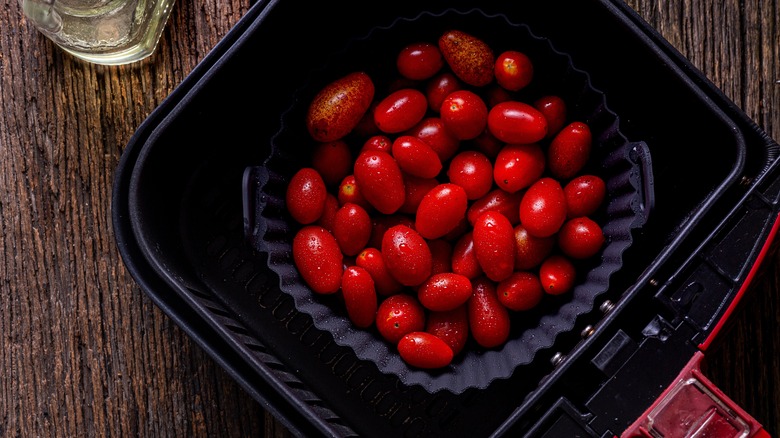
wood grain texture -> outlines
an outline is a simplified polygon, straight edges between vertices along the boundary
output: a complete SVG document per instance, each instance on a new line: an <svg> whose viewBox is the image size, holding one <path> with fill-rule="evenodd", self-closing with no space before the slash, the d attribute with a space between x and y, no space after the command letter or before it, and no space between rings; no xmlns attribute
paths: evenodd
<svg viewBox="0 0 780 438"><path fill-rule="evenodd" d="M112 234L111 193L114 171L135 128L165 99L251 5L248 0L177 2L155 56L134 66L104 67L82 63L60 52L24 19L15 0L8 1L0 11L0 437L160 436L290 436L289 432L246 393L235 381L145 296L124 267ZM775 0L627 0L628 4L651 24L774 139L780 138L780 3ZM780 251L773 247L729 330L708 354L708 376L736 402L774 434L780 433L780 420L776 405L780 395Z"/></svg>

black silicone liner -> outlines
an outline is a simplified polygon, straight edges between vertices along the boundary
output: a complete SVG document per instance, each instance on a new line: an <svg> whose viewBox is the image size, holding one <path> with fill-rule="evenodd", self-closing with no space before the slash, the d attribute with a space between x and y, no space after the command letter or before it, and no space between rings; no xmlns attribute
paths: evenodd
<svg viewBox="0 0 780 438"><path fill-rule="evenodd" d="M559 335L573 330L579 316L591 311L597 298L609 289L611 276L621 268L623 252L632 244L632 233L646 222L653 203L653 183L648 147L642 142L629 142L619 130L619 117L608 108L605 95L592 86L588 73L575 67L569 56L556 49L551 41L534 34L528 25L513 23L501 15L488 15L477 9L462 11L448 9L439 13L425 12L415 17L398 19L386 27L379 27L334 56L331 64L313 74L310 81L298 91L288 112L284 114L279 132L273 139L271 154L263 165L248 167L245 177L245 218L248 236L255 248L268 254L268 267L279 276L279 288L294 298L297 310L310 315L316 327L331 334L337 344L351 347L359 359L374 362L381 372L397 376L404 385L418 385L430 392L445 390L457 394L471 388L486 388L493 380L509 378L519 366L531 363L540 351L552 349ZM366 330L355 328L332 300L314 295L302 281L291 259L291 240L298 228L284 208L284 193L290 177L303 164L302 156L311 142L303 125L305 109L313 94L329 81L357 69L366 70L381 83L382 69L393 68L387 64L404 44L421 40L435 42L438 35L447 28L458 28L483 38L496 52L511 48L525 52L535 63L535 81L524 93L529 96L555 93L564 97L570 112L569 121L579 120L590 124L594 140L592 159L587 170L604 177L608 188L608 203L599 220L607 240L599 260L582 262L577 270L587 273L571 294L548 298L538 308L514 317L511 339L500 348L485 350L470 344L447 369L430 371L412 368L401 360L393 346L382 340L374 329Z"/></svg>

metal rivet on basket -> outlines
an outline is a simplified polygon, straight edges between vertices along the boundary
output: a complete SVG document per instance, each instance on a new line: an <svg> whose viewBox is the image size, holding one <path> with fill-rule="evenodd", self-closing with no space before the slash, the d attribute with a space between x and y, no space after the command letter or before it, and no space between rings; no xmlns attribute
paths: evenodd
<svg viewBox="0 0 780 438"><path fill-rule="evenodd" d="M614 309L615 305L615 304L608 300L605 300L599 307L600 311L605 314L609 313L610 311Z"/></svg>
<svg viewBox="0 0 780 438"><path fill-rule="evenodd" d="M581 338L585 339L591 336L595 331L595 327L592 325L588 325L582 330L581 334Z"/></svg>
<svg viewBox="0 0 780 438"><path fill-rule="evenodd" d="M740 183L741 185L746 186L750 185L752 182L752 178L751 178L747 176L742 176Z"/></svg>
<svg viewBox="0 0 780 438"><path fill-rule="evenodd" d="M551 364L554 366L558 366L566 357L563 353L559 352L557 352L550 360Z"/></svg>

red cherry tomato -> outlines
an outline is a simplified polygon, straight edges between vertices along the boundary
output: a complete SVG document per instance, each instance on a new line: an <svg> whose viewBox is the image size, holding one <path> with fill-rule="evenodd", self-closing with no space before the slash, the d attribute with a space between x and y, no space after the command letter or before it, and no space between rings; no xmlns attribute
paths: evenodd
<svg viewBox="0 0 780 438"><path fill-rule="evenodd" d="M554 95L547 95L541 97L534 101L533 106L542 113L547 121L548 127L546 138L550 138L556 135L565 124L567 119L567 107L565 102L560 96Z"/></svg>
<svg viewBox="0 0 780 438"><path fill-rule="evenodd" d="M370 238L372 231L372 222L370 217L366 210L356 204L350 203L346 203L337 210L334 218L333 229L332 233L336 239L344 255L350 256L354 256L364 249Z"/></svg>
<svg viewBox="0 0 780 438"><path fill-rule="evenodd" d="M431 276L422 284L418 290L418 299L425 309L435 311L446 311L451 310L464 304L471 295L472 291L471 281L466 277L462 275L449 272L443 272Z"/></svg>
<svg viewBox="0 0 780 438"><path fill-rule="evenodd" d="M379 249L372 247L367 247L356 256L355 261L356 266L363 268L370 274L373 280L375 288L377 294L384 296L388 296L400 292L404 286L394 278L389 272Z"/></svg>
<svg viewBox="0 0 780 438"><path fill-rule="evenodd" d="M432 189L439 185L439 181L434 178L423 178L407 174L404 174L405 199L404 203L398 210L399 213L416 214L418 208L424 196Z"/></svg>
<svg viewBox="0 0 780 438"><path fill-rule="evenodd" d="M350 174L352 170L353 160L352 153L347 143L343 140L336 140L336 141L325 143L319 143L315 148L312 154L312 167L319 172L325 183L329 187L335 186L341 182L343 178Z"/></svg>
<svg viewBox="0 0 780 438"><path fill-rule="evenodd" d="M445 71L435 76L428 81L425 88L429 109L438 114L445 97L451 93L458 90L463 89L463 85L457 77L449 71Z"/></svg>
<svg viewBox="0 0 780 438"><path fill-rule="evenodd" d="M538 267L544 259L548 257L552 252L556 244L556 236L538 237L531 235L522 224L517 224L514 229L515 245L515 270L530 270Z"/></svg>
<svg viewBox="0 0 780 438"><path fill-rule="evenodd" d="M327 188L321 175L314 168L306 167L297 171L291 178L286 191L286 207L293 219L301 224L311 224L318 220L322 214L325 207Z"/></svg>
<svg viewBox="0 0 780 438"><path fill-rule="evenodd" d="M340 205L343 205L347 203L353 203L361 206L367 211L373 210L373 206L365 199L353 174L346 176L339 185L337 195L336 195Z"/></svg>
<svg viewBox="0 0 780 438"><path fill-rule="evenodd" d="M569 218L593 215L603 203L606 195L606 185L603 179L596 175L589 174L576 176L563 186L567 204L567 217Z"/></svg>
<svg viewBox="0 0 780 438"><path fill-rule="evenodd" d="M425 331L434 335L440 338L448 344L452 350L454 355L458 355L463 349L469 337L469 327L467 305L461 305L452 310L439 312L435 311L428 313Z"/></svg>
<svg viewBox="0 0 780 438"><path fill-rule="evenodd" d="M488 113L487 125L492 134L501 141L511 144L526 144L535 143L541 140L546 136L548 128L544 115L532 106L523 102L515 101L507 101L496 104Z"/></svg>
<svg viewBox="0 0 780 438"><path fill-rule="evenodd" d="M382 337L386 340L394 345L405 335L409 333L424 330L425 324L425 310L415 297L404 293L400 293L387 297L379 304L375 320L376 327Z"/></svg>
<svg viewBox="0 0 780 438"><path fill-rule="evenodd" d="M502 52L496 59L494 71L495 78L497 83L504 88L511 91L518 91L524 88L531 83L534 73L534 67L530 58L524 53L512 50Z"/></svg>
<svg viewBox="0 0 780 438"><path fill-rule="evenodd" d="M373 100L375 89L371 78L364 72L353 72L326 85L315 95L310 104L306 116L306 126L312 138L319 142L328 142L340 139L350 133L361 121Z"/></svg>
<svg viewBox="0 0 780 438"><path fill-rule="evenodd" d="M490 83L494 78L493 72L495 60L493 51L487 43L474 35L458 30L448 30L439 37L438 44L443 56L453 72L464 82L475 87L481 87Z"/></svg>
<svg viewBox="0 0 780 438"><path fill-rule="evenodd" d="M440 338L430 333L421 331L407 334L399 341L397 347L399 354L404 361L413 367L425 369L435 369L442 368L450 364L453 358L454 353L447 343Z"/></svg>
<svg viewBox="0 0 780 438"><path fill-rule="evenodd" d="M562 180L570 179L582 170L587 163L590 156L592 145L592 135L589 126L582 122L573 122L562 128L560 132L551 140L547 154L549 171L555 177Z"/></svg>
<svg viewBox="0 0 780 438"><path fill-rule="evenodd" d="M401 135L394 140L392 146L392 155L396 160L402 171L408 174L424 178L433 178L437 176L443 167L440 159L437 153L426 143L415 136L407 135Z"/></svg>
<svg viewBox="0 0 780 438"><path fill-rule="evenodd" d="M593 256L597 254L604 244L605 238L600 225L589 217L584 216L570 219L565 222L559 231L557 236L558 240L558 246L565 255L575 259L585 259Z"/></svg>
<svg viewBox="0 0 780 438"><path fill-rule="evenodd" d="M543 177L538 180L527 189L521 201L519 211L520 221L526 229L529 234L538 237L547 237L557 233L566 219L566 203L563 189L556 179L549 177Z"/></svg>
<svg viewBox="0 0 780 438"><path fill-rule="evenodd" d="M440 111L440 117L446 127L457 138L461 140L468 140L473 139L480 135L487 125L488 115L488 110L486 105L482 98L474 92L463 89L449 94L443 101Z"/></svg>
<svg viewBox="0 0 780 438"><path fill-rule="evenodd" d="M354 176L363 197L375 208L382 213L389 214L396 212L404 202L405 192L402 173L395 159L389 153L378 151L368 151L360 154L357 158L354 165Z"/></svg>
<svg viewBox="0 0 780 438"><path fill-rule="evenodd" d="M473 292L467 303L470 333L477 344L485 348L493 348L504 344L508 338L511 326L511 321L509 310L498 300L495 283L485 277L480 277L472 281Z"/></svg>
<svg viewBox="0 0 780 438"><path fill-rule="evenodd" d="M374 323L378 306L378 302L373 280L369 272L363 268L358 266L349 266L344 271L342 277L341 286L342 294L349 319L352 323L361 328L366 328L370 326Z"/></svg>
<svg viewBox="0 0 780 438"><path fill-rule="evenodd" d="M545 168L545 156L543 151L538 144L511 144L505 146L498 152L493 169L493 178L498 187L510 193L513 193L528 187L543 175Z"/></svg>
<svg viewBox="0 0 780 438"><path fill-rule="evenodd" d="M474 200L480 198L488 193L492 187L493 181L492 173L493 169L490 159L482 153L477 151L466 150L455 155L450 161L447 172L447 176L450 182L460 186L464 189L469 200Z"/></svg>
<svg viewBox="0 0 780 438"><path fill-rule="evenodd" d="M398 133L410 129L422 120L427 110L428 103L425 95L419 90L412 88L403 88L392 93L379 101L374 111L374 119L377 126L383 133Z"/></svg>
<svg viewBox="0 0 780 438"><path fill-rule="evenodd" d="M515 247L513 226L506 217L495 211L486 211L476 219L473 229L474 251L480 265L487 277L497 282L509 277L514 270Z"/></svg>
<svg viewBox="0 0 780 438"><path fill-rule="evenodd" d="M426 240L416 231L406 225L395 225L385 232L382 240L381 251L389 272L401 283L407 286L416 286L423 283L431 274L432 266L432 256Z"/></svg>
<svg viewBox="0 0 780 438"><path fill-rule="evenodd" d="M460 186L450 183L442 183L433 188L424 196L419 205L415 219L415 228L420 235L427 239L436 239L444 236L457 227L464 218L468 207L468 200L465 190Z"/></svg>
<svg viewBox="0 0 780 438"><path fill-rule="evenodd" d="M540 303L544 295L541 283L537 275L531 272L525 271L516 271L508 278L500 282L497 286L497 298L507 308L514 311L526 311L534 308Z"/></svg>
<svg viewBox="0 0 780 438"><path fill-rule="evenodd" d="M524 192L520 191L514 193L510 193L499 188L491 191L484 196L476 200L472 203L467 211L467 218L472 227L475 222L477 217L486 211L497 211L506 217L513 226L519 223L519 208Z"/></svg>
<svg viewBox="0 0 780 438"><path fill-rule="evenodd" d="M474 279L484 274L475 253L474 248L473 232L468 231L459 238L453 247L452 260L452 272L458 274L462 275L470 279Z"/></svg>
<svg viewBox="0 0 780 438"><path fill-rule="evenodd" d="M565 256L557 254L553 254L543 261L539 269L539 276L543 289L547 294L554 295L560 295L569 291L573 288L576 277L576 269L571 260Z"/></svg>
<svg viewBox="0 0 780 438"><path fill-rule="evenodd" d="M317 294L331 294L337 292L341 285L343 266L343 255L334 236L322 227L315 225L307 225L300 229L296 234L293 240L292 251L294 263L306 284Z"/></svg>
<svg viewBox="0 0 780 438"><path fill-rule="evenodd" d="M392 141L388 135L382 134L376 134L369 137L364 143L362 147L360 152L369 151L381 151L391 153Z"/></svg>
<svg viewBox="0 0 780 438"><path fill-rule="evenodd" d="M413 80L424 80L429 78L436 74L444 65L444 60L438 46L427 42L417 42L405 46L398 54L396 61L398 72L404 77Z"/></svg>
<svg viewBox="0 0 780 438"><path fill-rule="evenodd" d="M440 117L426 117L406 133L415 136L428 144L437 154L442 162L449 160L457 151L460 145L460 140L451 132L446 127Z"/></svg>

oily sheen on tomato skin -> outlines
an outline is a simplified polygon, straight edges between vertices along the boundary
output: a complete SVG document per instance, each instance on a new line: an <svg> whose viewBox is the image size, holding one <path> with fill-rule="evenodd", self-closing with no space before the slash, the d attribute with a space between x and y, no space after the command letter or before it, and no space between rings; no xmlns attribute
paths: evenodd
<svg viewBox="0 0 780 438"><path fill-rule="evenodd" d="M387 230L382 238L381 251L387 267L392 276L401 283L407 286L416 286L421 284L430 276L432 268L432 256L426 240L415 230L405 225L395 225Z"/></svg>
<svg viewBox="0 0 780 438"><path fill-rule="evenodd" d="M287 209L294 220L301 224L310 224L319 219L323 212L325 205L327 194L327 188L325 183L319 172L312 168L306 167L299 170L293 175L286 190L285 199Z"/></svg>
<svg viewBox="0 0 780 438"><path fill-rule="evenodd" d="M406 363L414 367L425 369L435 369L442 368L450 364L453 358L454 354L452 350L446 342L433 334L421 331L406 334L398 342L397 347L399 354Z"/></svg>
<svg viewBox="0 0 780 438"><path fill-rule="evenodd" d="M415 81L429 79L441 70L445 63L444 59L437 45L427 42L416 42L408 45L401 49L396 58L396 65L398 72L404 77Z"/></svg>
<svg viewBox="0 0 780 438"><path fill-rule="evenodd" d="M546 293L552 295L560 295L569 292L574 286L576 278L576 268L571 260L566 256L559 254L553 254L546 258L542 263L539 269L539 277L543 288Z"/></svg>
<svg viewBox="0 0 780 438"><path fill-rule="evenodd" d="M515 260L514 231L512 225L506 217L495 211L487 211L478 217L474 224L473 235L475 255L485 275L493 281L500 281L510 276L514 270Z"/></svg>
<svg viewBox="0 0 780 438"><path fill-rule="evenodd" d="M403 336L411 332L422 331L424 330L426 322L425 310L416 298L410 295L403 293L399 293L385 298L379 305L377 311L375 324L381 336L390 343L395 345Z"/></svg>
<svg viewBox="0 0 780 438"><path fill-rule="evenodd" d="M467 303L468 316L470 333L477 344L485 348L493 348L503 344L508 339L511 326L511 317L509 311L497 298L496 284L484 276L472 281L473 287L473 292Z"/></svg>
<svg viewBox="0 0 780 438"><path fill-rule="evenodd" d="M515 271L507 278L501 281L497 286L497 296L500 302L509 309L517 312L530 310L537 306L541 301L544 295L541 282L535 273L528 271Z"/></svg>
<svg viewBox="0 0 780 438"><path fill-rule="evenodd" d="M403 88L392 93L380 101L374 110L374 120L377 126L383 133L394 134L410 129L423 119L427 111L428 105L426 96L419 90L412 88Z"/></svg>
<svg viewBox="0 0 780 438"><path fill-rule="evenodd" d="M497 104L489 110L487 124L489 130L497 139L510 144L527 144L536 143L545 138L548 128L544 115L535 108L527 103L516 101L505 101Z"/></svg>
<svg viewBox="0 0 780 438"><path fill-rule="evenodd" d="M362 196L377 210L385 214L395 213L403 205L405 198L405 191L402 171L395 160L390 154L380 151L367 151L360 154L356 159L354 166L354 176Z"/></svg>
<svg viewBox="0 0 780 438"><path fill-rule="evenodd" d="M307 225L297 231L293 239L292 252L294 262L305 283L317 294L334 294L340 289L343 269L343 255L334 236L322 227L317 225Z"/></svg>
<svg viewBox="0 0 780 438"><path fill-rule="evenodd" d="M440 116L445 126L454 136L460 140L470 140L475 138L483 132L487 125L488 109L482 98L474 92L465 89L456 91L446 96L440 109Z"/></svg>
<svg viewBox="0 0 780 438"><path fill-rule="evenodd" d="M559 181L550 177L542 177L529 187L521 201L519 213L521 222L529 233L537 237L550 237L558 231L566 219L567 210L564 191Z"/></svg>
<svg viewBox="0 0 780 438"><path fill-rule="evenodd" d="M594 215L603 203L606 196L606 183L601 177L591 174L584 174L572 178L564 187L564 193L566 198L567 208L567 217L570 218Z"/></svg>
<svg viewBox="0 0 780 438"><path fill-rule="evenodd" d="M443 272L433 275L421 285L418 291L418 298L421 304L427 309L433 311L446 311L451 310L464 304L471 295L472 291L471 281L466 276L449 272Z"/></svg>
<svg viewBox="0 0 780 438"><path fill-rule="evenodd" d="M509 91L518 91L524 88L531 83L534 75L534 65L530 58L524 53L513 50L506 50L498 55L496 58L494 73L496 81L500 86Z"/></svg>
<svg viewBox="0 0 780 438"><path fill-rule="evenodd" d="M408 135L401 135L394 140L392 146L392 155L396 160L402 171L407 174L423 178L433 178L437 176L443 167L440 159L437 153L426 143L422 140L414 136Z"/></svg>
<svg viewBox="0 0 780 438"><path fill-rule="evenodd" d="M372 225L370 217L365 209L356 204L350 203L346 203L339 208L335 214L332 233L336 239L344 255L353 256L357 254L364 249L370 238L372 230Z"/></svg>
<svg viewBox="0 0 780 438"><path fill-rule="evenodd" d="M374 323L378 306L378 302L373 279L368 271L358 266L353 265L346 268L342 274L341 289L345 305L350 321L358 327L363 328L369 327Z"/></svg>
<svg viewBox="0 0 780 438"><path fill-rule="evenodd" d="M436 239L444 236L455 228L465 217L468 206L468 200L465 190L456 184L448 183L442 183L430 190L421 200L415 218L415 228L425 239Z"/></svg>
<svg viewBox="0 0 780 438"><path fill-rule="evenodd" d="M497 186L506 192L513 193L517 192L528 187L540 178L543 174L545 170L546 160L544 152L539 144L534 143L532 144L509 144L503 147L497 154L493 168L493 179Z"/></svg>
<svg viewBox="0 0 780 438"><path fill-rule="evenodd" d="M586 259L595 256L604 244L605 238L599 223L586 216L569 219L564 223L557 235L558 246L564 254L574 259Z"/></svg>
<svg viewBox="0 0 780 438"><path fill-rule="evenodd" d="M547 153L548 157L548 167L551 174L559 180L567 180L577 175L585 166L589 160L592 147L592 134L589 127L586 123L575 121L563 127L559 133L552 139L549 145Z"/></svg>
<svg viewBox="0 0 780 438"><path fill-rule="evenodd" d="M466 192L469 201L476 200L487 194L492 188L493 180L492 176L493 166L489 158L482 152L470 150L465 150L455 155L450 162L447 171L447 175L449 181L462 187Z"/></svg>

